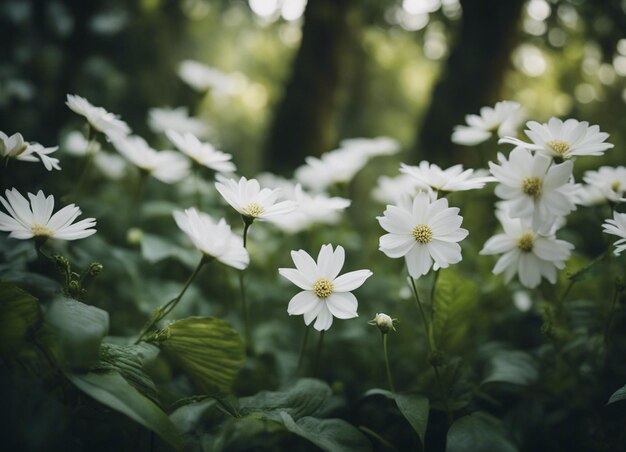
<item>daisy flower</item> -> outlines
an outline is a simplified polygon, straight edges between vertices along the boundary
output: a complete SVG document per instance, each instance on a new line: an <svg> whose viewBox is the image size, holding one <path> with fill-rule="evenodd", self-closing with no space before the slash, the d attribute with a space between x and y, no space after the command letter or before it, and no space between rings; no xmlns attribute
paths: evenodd
<svg viewBox="0 0 626 452"><path fill-rule="evenodd" d="M247 251L244 247L242 237L232 232L229 226L223 218L216 222L208 215L198 211L194 208L184 210L184 212L178 211L173 212L174 218L178 226L191 240L196 248L201 251L204 255L212 257L225 264L240 270L245 269L249 263L249 256Z"/></svg>
<svg viewBox="0 0 626 452"><path fill-rule="evenodd" d="M101 144L95 140L89 141L81 131L70 131L65 137L63 141L63 149L73 156L86 156L91 154L95 154L101 150Z"/></svg>
<svg viewBox="0 0 626 452"><path fill-rule="evenodd" d="M52 171L52 169L61 170L59 163L59 159L54 157L50 157L50 155L58 150L58 146L52 147L47 148L42 145L38 143L31 143L26 151L20 156L17 158L21 160L26 160L27 153L33 157L33 159L27 161L37 161L34 157L36 155L40 159L47 171Z"/></svg>
<svg viewBox="0 0 626 452"><path fill-rule="evenodd" d="M9 136L0 131L0 157L13 158L17 160L29 162L36 162L41 161L49 172L53 169L60 170L59 159L48 156L57 151L59 147L52 147L46 148L40 144L35 142L31 143L25 142L22 135L18 133Z"/></svg>
<svg viewBox="0 0 626 452"><path fill-rule="evenodd" d="M480 111L480 115L466 115L466 121L467 125L461 125L455 126L451 139L454 143L462 145L471 146L479 144L487 140L496 132L500 138L506 135L515 135L517 130L523 119L523 110L518 103L510 101L502 101L497 103L494 107L483 107Z"/></svg>
<svg viewBox="0 0 626 452"><path fill-rule="evenodd" d="M557 269L563 269L574 247L571 243L558 239L553 235L542 235L532 228L530 222L515 218L508 217L505 212L500 211L495 213L503 227L503 232L488 239L480 253L482 255L492 255L501 254L493 269L494 274L504 273L504 279L507 283L517 274L522 285L529 288L535 288L540 284L542 276L554 285L557 279Z"/></svg>
<svg viewBox="0 0 626 452"><path fill-rule="evenodd" d="M114 114L107 111L103 108L94 106L84 98L80 96L68 94L66 104L74 112L85 117L91 126L95 129L103 133L110 139L117 137L122 137L130 134L131 130L127 124Z"/></svg>
<svg viewBox="0 0 626 452"><path fill-rule="evenodd" d="M366 269L354 271L338 276L344 264L345 256L344 248L338 245L334 251L332 245L322 245L316 262L305 250L291 251L291 255L296 268L279 268L279 274L303 290L291 299L288 306L288 315L303 315L306 326L315 320L314 328L319 331L329 330L333 322L333 318L346 319L358 317L357 311L358 305L357 298L350 292L360 287L373 273Z"/></svg>
<svg viewBox="0 0 626 452"><path fill-rule="evenodd" d="M0 131L0 156L5 157L18 158L28 147L28 143L24 141L23 137L20 133L16 133L10 136Z"/></svg>
<svg viewBox="0 0 626 452"><path fill-rule="evenodd" d="M148 111L148 124L151 130L156 133L165 133L169 130L175 131L181 134L190 133L196 136L205 137L209 134L210 130L206 123L199 119L190 116L186 107L180 107L176 108L153 108Z"/></svg>
<svg viewBox="0 0 626 452"><path fill-rule="evenodd" d="M51 238L66 240L75 240L84 238L93 234L97 231L93 228L96 223L95 218L89 218L73 223L76 218L81 214L81 210L73 204L64 207L53 215L54 199L52 195L46 197L41 190L35 195L28 193L29 201L14 188L5 192L6 199L0 195L0 202L10 215L0 212L0 231L10 232L10 237L21 239L29 239L34 237Z"/></svg>
<svg viewBox="0 0 626 452"><path fill-rule="evenodd" d="M577 156L599 156L615 145L604 142L610 135L599 130L599 126L595 125L589 126L589 122L570 119L563 121L554 117L544 124L533 121L529 121L526 125L528 129L524 131L532 143L527 143L516 138L508 136L500 139L499 143L508 143L541 153L551 157L556 157L564 159L570 159Z"/></svg>
<svg viewBox="0 0 626 452"><path fill-rule="evenodd" d="M572 175L573 165L571 161L567 161L560 164L552 165L552 159L544 154L537 153L533 154L525 148L517 147L510 153L508 161L502 154L498 154L499 165L489 161L490 172L495 176L499 183L496 187L495 194L502 199L510 201L510 215L516 218L532 218L535 227L544 222L549 222L558 216L565 216L575 209L575 193L577 186L569 181Z"/></svg>
<svg viewBox="0 0 626 452"><path fill-rule="evenodd" d="M255 179L248 179L241 177L238 182L232 179L220 178L221 182L218 182L214 185L225 201L244 217L251 219L265 220L270 217L278 215L283 215L292 212L297 207L295 202L288 200L286 201L276 202L280 194L280 189L261 188L259 182Z"/></svg>
<svg viewBox="0 0 626 452"><path fill-rule="evenodd" d="M407 198L412 201L414 197L420 189L420 185L415 178L407 174L401 174L395 177L383 176L378 177L376 185L370 194L374 200L384 204L392 204L396 205L406 201Z"/></svg>
<svg viewBox="0 0 626 452"><path fill-rule="evenodd" d="M614 202L623 201L626 190L626 167L623 166L615 167L604 166L595 171L589 171L585 172L583 179L589 186L594 188L602 194L605 200L608 200Z"/></svg>
<svg viewBox="0 0 626 452"><path fill-rule="evenodd" d="M626 213L613 212L613 219L606 219L603 225L603 232L607 234L615 235L621 238L614 243L616 247L614 253L615 255L619 255L622 251L626 250Z"/></svg>
<svg viewBox="0 0 626 452"><path fill-rule="evenodd" d="M189 173L189 161L182 155L174 151L157 151L150 147L144 139L138 136L129 136L114 139L113 143L117 151L138 167L147 172L162 182L169 184L175 183L186 177Z"/></svg>
<svg viewBox="0 0 626 452"><path fill-rule="evenodd" d="M345 139L340 142L340 147L345 149L348 148L357 150L365 154L369 157L384 156L397 154L399 152L400 148L398 141L392 138L381 136L383 137L369 138L357 138Z"/></svg>
<svg viewBox="0 0 626 452"><path fill-rule="evenodd" d="M382 228L389 233L380 237L379 249L389 257L394 258L405 257L409 274L415 279L427 273L434 264L434 269L445 268L462 260L461 248L457 242L463 240L468 234L467 230L460 228L463 219L459 214L459 208L449 208L447 199L441 198L432 202L427 193L421 192L416 195L410 209L392 205L388 205L382 217L376 217Z"/></svg>
<svg viewBox="0 0 626 452"><path fill-rule="evenodd" d="M214 68L193 60L185 60L179 65L178 72L179 77L186 83L194 89L198 91L205 91L209 89L225 94L230 94L234 92L234 80L232 76L218 69Z"/></svg>
<svg viewBox="0 0 626 452"><path fill-rule="evenodd" d="M426 161L422 161L418 166L411 166L401 163L400 172L409 175L415 179L419 188L445 192L452 192L479 189L489 182L495 181L494 177L476 175L473 169L463 170L462 164L455 165L443 171L438 165L430 163Z"/></svg>
<svg viewBox="0 0 626 452"><path fill-rule="evenodd" d="M182 152L199 164L218 172L232 173L237 169L231 161L232 155L216 150L211 144L201 142L197 137L190 133L181 134L173 130L168 130L166 134L169 140Z"/></svg>
<svg viewBox="0 0 626 452"><path fill-rule="evenodd" d="M319 158L310 156L305 159L306 164L296 169L295 174L296 180L306 187L316 192L320 192L335 184L345 184L351 181L357 173L364 167L368 159L368 155L355 148L345 148L328 152L324 154Z"/></svg>

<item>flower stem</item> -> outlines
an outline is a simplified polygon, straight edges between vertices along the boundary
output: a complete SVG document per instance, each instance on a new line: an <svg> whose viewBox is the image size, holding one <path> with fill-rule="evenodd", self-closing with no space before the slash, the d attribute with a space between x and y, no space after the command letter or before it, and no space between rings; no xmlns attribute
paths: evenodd
<svg viewBox="0 0 626 452"><path fill-rule="evenodd" d="M418 294L414 279L410 277L411 288L422 318L428 339L427 341L429 354L432 357L437 350L433 335L431 334L430 325ZM449 407L448 397L447 392L444 387L437 363L430 359L429 360L434 371L439 389L441 394L443 403L447 414L448 424L452 424L453 418L452 413ZM432 293L434 293L434 287L433 285Z"/></svg>
<svg viewBox="0 0 626 452"><path fill-rule="evenodd" d="M308 324L306 327L305 325L305 330L300 350L297 367L297 373L299 373L301 368L302 363L308 340L309 330Z"/></svg>
<svg viewBox="0 0 626 452"><path fill-rule="evenodd" d="M138 338L135 343L136 344L140 342L153 327L173 310L180 301L191 284L205 263L207 263L209 258L204 254L198 265L188 279L182 289L178 296L174 298L161 307L156 310L151 318L142 329Z"/></svg>
<svg viewBox="0 0 626 452"><path fill-rule="evenodd" d="M239 280L243 314L244 322L244 335L246 347L246 351L248 355L251 355L253 351L251 336L251 329L245 287L244 278L245 274L243 270L239 272ZM247 237L248 231L253 221L251 218L243 216L242 217L244 223L243 236L243 244L244 248L247 248Z"/></svg>
<svg viewBox="0 0 626 452"><path fill-rule="evenodd" d="M395 394L395 389L391 373L389 361L388 356L388 334L383 332L383 346L385 363L388 383L392 393Z"/></svg>
<svg viewBox="0 0 626 452"><path fill-rule="evenodd" d="M323 329L320 333L316 351L313 369L313 377L317 376L319 367L319 364L322 352L324 336L325 331Z"/></svg>
<svg viewBox="0 0 626 452"><path fill-rule="evenodd" d="M614 286L614 290L612 299L611 306L607 319L604 334L604 338L605 346L608 346L610 331L612 327L616 305L623 291L623 287L616 281Z"/></svg>

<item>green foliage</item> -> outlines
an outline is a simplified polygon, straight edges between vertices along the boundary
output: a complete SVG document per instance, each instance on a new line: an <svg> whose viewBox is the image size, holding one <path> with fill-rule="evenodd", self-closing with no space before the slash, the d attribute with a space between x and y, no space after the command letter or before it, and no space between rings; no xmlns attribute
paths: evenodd
<svg viewBox="0 0 626 452"><path fill-rule="evenodd" d="M476 412L456 420L449 429L447 436L446 452L491 452L495 451L502 452L514 452L518 450L516 446L509 440L503 427L500 421L494 417L484 412Z"/></svg>
<svg viewBox="0 0 626 452"><path fill-rule="evenodd" d="M525 352L517 350L510 350L498 344L487 344L481 348L480 354L484 356L486 361L481 384L485 385L497 383L502 383L523 386L527 386L532 384L537 381L539 375L536 362L532 356Z"/></svg>
<svg viewBox="0 0 626 452"><path fill-rule="evenodd" d="M624 385L613 393L610 398L607 404L610 404L626 399L626 385Z"/></svg>
<svg viewBox="0 0 626 452"><path fill-rule="evenodd" d="M150 341L156 344L183 368L191 377L202 391L211 391L216 388L229 389L244 362L244 350L243 341L239 334L226 322L217 318L205 317L191 317L173 322L164 329L157 332Z"/></svg>
<svg viewBox="0 0 626 452"><path fill-rule="evenodd" d="M41 315L37 299L28 293L9 283L0 282L0 329L0 354L4 356L13 354L24 345L24 341L29 332L36 328L41 319Z"/></svg>
<svg viewBox="0 0 626 452"><path fill-rule="evenodd" d="M406 394L398 393L394 397L399 410L411 425L418 435L422 444L424 444L429 415L429 400L424 396L417 394Z"/></svg>

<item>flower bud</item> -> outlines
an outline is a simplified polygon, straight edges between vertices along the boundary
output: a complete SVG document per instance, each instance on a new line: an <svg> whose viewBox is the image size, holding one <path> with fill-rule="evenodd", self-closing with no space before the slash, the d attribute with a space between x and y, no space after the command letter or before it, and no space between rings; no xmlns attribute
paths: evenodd
<svg viewBox="0 0 626 452"><path fill-rule="evenodd" d="M381 332L381 333L386 334L391 331L395 331L395 324L397 323L397 319L393 319L386 314L382 313L377 313L374 318L367 323L377 326Z"/></svg>
<svg viewBox="0 0 626 452"><path fill-rule="evenodd" d="M127 242L133 245L136 245L140 244L143 239L143 232L141 229L137 228L130 228L127 232Z"/></svg>
<svg viewBox="0 0 626 452"><path fill-rule="evenodd" d="M103 268L103 265L99 263L95 262L89 266L88 273L90 276L94 277L98 275L102 272Z"/></svg>

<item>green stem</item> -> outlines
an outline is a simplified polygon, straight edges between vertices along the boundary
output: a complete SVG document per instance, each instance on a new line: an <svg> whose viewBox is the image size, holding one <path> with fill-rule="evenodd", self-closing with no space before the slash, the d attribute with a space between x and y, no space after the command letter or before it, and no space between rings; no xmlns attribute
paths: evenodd
<svg viewBox="0 0 626 452"><path fill-rule="evenodd" d="M151 318L142 329L138 338L135 343L135 344L139 343L154 326L171 312L181 300L187 290L205 263L207 263L209 258L204 254L198 265L188 279L182 289L178 296L171 300L163 306L157 309Z"/></svg>
<svg viewBox="0 0 626 452"><path fill-rule="evenodd" d="M611 306L607 319L604 334L604 341L607 346L608 344L609 336L611 327L612 327L615 309L618 300L622 292L616 282L614 289Z"/></svg>
<svg viewBox="0 0 626 452"><path fill-rule="evenodd" d="M195 187L195 203L197 208L200 209L201 207L201 201L200 182L201 178L200 175L200 169L199 165L195 165L194 173Z"/></svg>
<svg viewBox="0 0 626 452"><path fill-rule="evenodd" d="M303 358L306 348L308 340L309 331L309 327L305 325L305 330L302 343L300 350L297 367L297 373L301 372L300 371L303 360Z"/></svg>
<svg viewBox="0 0 626 452"><path fill-rule="evenodd" d="M437 349L433 337L430 333L430 326L428 322L427 317L417 291L414 279L410 277L412 291L421 315L428 339L427 343L430 357ZM447 414L448 424L451 424L453 419L451 409L450 411L447 392L444 387L442 379L437 364L429 359L431 365L434 371L439 389L440 390L444 406Z"/></svg>
<svg viewBox="0 0 626 452"><path fill-rule="evenodd" d="M560 298L558 299L557 303L557 308L560 312L570 292L575 284L580 278L582 276L603 259L610 254L610 246L603 253L599 255L595 258L588 264L569 276L569 282Z"/></svg>
<svg viewBox="0 0 626 452"><path fill-rule="evenodd" d="M246 346L246 350L250 355L252 351L252 345L250 329L250 325L249 314L246 295L244 279L244 271L239 271L239 280L240 290L242 305L242 311L244 322L244 335Z"/></svg>
<svg viewBox="0 0 626 452"><path fill-rule="evenodd" d="M387 333L383 333L383 343L384 355L387 377L388 382L391 392L395 394L395 389L392 377L391 372L388 356L388 335Z"/></svg>
<svg viewBox="0 0 626 452"><path fill-rule="evenodd" d="M314 368L313 374L314 378L318 374L319 364L322 352L324 336L325 331L323 329L320 333L315 358L314 365L313 370Z"/></svg>

